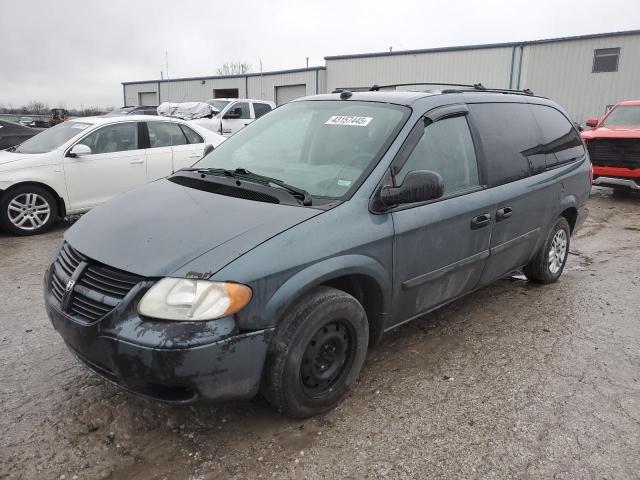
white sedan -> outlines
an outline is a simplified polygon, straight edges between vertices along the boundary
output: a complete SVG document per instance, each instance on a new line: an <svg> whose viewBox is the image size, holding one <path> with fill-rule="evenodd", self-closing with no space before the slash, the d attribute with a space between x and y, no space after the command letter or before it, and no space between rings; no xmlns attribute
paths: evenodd
<svg viewBox="0 0 640 480"><path fill-rule="evenodd" d="M203 156L205 151L220 144L224 137L199 126L181 120L143 115L129 117L87 117L67 121L38 134L19 145L0 152L0 225L5 231L20 235L29 235L44 232L60 217L82 213L109 200L113 196L166 176L181 168L190 166Z"/></svg>

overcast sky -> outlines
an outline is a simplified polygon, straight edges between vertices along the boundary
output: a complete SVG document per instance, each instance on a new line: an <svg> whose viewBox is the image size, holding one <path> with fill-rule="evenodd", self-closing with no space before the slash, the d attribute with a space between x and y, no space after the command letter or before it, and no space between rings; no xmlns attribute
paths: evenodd
<svg viewBox="0 0 640 480"><path fill-rule="evenodd" d="M324 64L323 56L340 54L409 49L537 39L634 29L640 29L640 18L637 2L628 0L585 0L579 1L544 0L528 1L457 0L453 2L420 0L367 1L239 0L0 0L0 106L20 106L32 100L44 101L52 107L120 106L122 99L122 81L157 79L165 69L165 51L168 51L170 77L213 75L224 61L246 61L258 72L261 58L264 71L304 67L307 56L311 67Z"/></svg>

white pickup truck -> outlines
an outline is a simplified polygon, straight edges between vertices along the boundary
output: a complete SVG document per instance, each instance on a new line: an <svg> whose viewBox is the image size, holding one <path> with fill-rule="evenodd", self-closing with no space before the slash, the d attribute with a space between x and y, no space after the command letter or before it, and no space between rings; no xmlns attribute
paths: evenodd
<svg viewBox="0 0 640 480"><path fill-rule="evenodd" d="M206 125L202 123L205 128L210 128L209 124L213 125L214 121L216 127L215 132L227 137L232 135L258 118L269 112L276 107L274 102L262 100L246 99L224 98L217 98L206 101L217 113Z"/></svg>

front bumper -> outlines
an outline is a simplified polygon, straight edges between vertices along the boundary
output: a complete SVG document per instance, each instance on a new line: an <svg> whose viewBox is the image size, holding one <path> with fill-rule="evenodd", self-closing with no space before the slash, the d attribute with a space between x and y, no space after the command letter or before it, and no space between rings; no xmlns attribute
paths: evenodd
<svg viewBox="0 0 640 480"><path fill-rule="evenodd" d="M626 178L630 178L640 180L640 168L630 168L619 166L607 166L593 165L593 170L594 176L603 177Z"/></svg>
<svg viewBox="0 0 640 480"><path fill-rule="evenodd" d="M59 304L49 291L49 271L45 276L45 307L52 324L72 352L86 367L115 384L135 394L166 402L186 404L201 400L223 400L252 398L258 391L272 329L243 333L236 330L234 319L226 318L211 322L160 322L143 320L131 309L116 309L93 324L80 322L61 310Z"/></svg>
<svg viewBox="0 0 640 480"><path fill-rule="evenodd" d="M623 178L602 176L594 177L593 184L595 186L602 186L614 188L625 188L631 190L635 190L640 191L640 177L635 178Z"/></svg>

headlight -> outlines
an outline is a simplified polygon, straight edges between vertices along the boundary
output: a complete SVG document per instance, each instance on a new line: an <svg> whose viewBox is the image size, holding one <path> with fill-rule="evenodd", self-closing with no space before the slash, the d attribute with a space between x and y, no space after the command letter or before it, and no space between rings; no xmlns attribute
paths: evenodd
<svg viewBox="0 0 640 480"><path fill-rule="evenodd" d="M138 306L138 313L145 316L161 319L180 321L199 321L210 320L233 314L245 307L251 299L252 293L250 288L242 284L214 282L203 280L171 278L163 278L150 289L143 297Z"/></svg>

